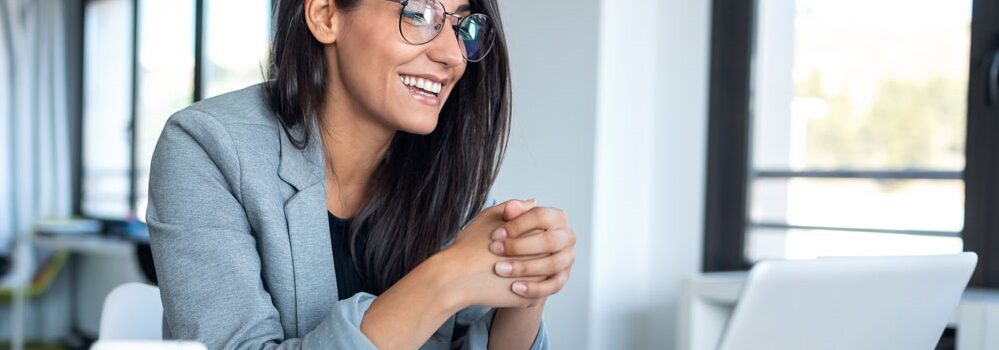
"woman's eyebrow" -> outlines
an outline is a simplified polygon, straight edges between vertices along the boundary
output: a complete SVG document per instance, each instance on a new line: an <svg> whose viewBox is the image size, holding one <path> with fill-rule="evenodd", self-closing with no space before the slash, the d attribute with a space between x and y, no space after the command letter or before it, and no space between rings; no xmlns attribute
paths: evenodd
<svg viewBox="0 0 999 350"><path fill-rule="evenodd" d="M471 10L471 8L469 4L464 4L462 5L461 5L453 12L458 13L470 12Z"/></svg>

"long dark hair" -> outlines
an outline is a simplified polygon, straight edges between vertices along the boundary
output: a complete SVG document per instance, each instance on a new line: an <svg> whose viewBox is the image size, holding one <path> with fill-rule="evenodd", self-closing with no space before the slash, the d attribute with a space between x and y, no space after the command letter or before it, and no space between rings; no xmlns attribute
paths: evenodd
<svg viewBox="0 0 999 350"><path fill-rule="evenodd" d="M365 253L363 261L358 261L359 271L372 291L382 293L421 262L436 252L485 207L487 197L498 172L507 144L511 114L511 96L508 52L496 0L470 0L471 11L488 15L496 31L495 43L489 55L478 63L469 63L442 109L436 129L427 136L397 132L384 159L375 169L366 191L366 200L351 222L350 235L351 248L362 233ZM316 125L325 100L327 72L323 45L314 38L306 25L303 0L280 0L277 6L268 80L264 92L270 108L279 117L284 130L299 149L308 146L312 125ZM353 10L362 0L336 0L338 11ZM294 138L290 128L303 127L304 137Z"/></svg>

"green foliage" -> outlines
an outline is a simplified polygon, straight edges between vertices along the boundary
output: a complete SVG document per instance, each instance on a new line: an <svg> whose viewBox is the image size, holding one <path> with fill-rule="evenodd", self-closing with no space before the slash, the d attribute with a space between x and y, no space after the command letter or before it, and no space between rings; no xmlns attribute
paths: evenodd
<svg viewBox="0 0 999 350"><path fill-rule="evenodd" d="M806 147L806 166L816 168L879 169L930 168L963 168L966 87L962 82L952 78L936 77L923 81L912 81L897 79L887 79L882 82L866 110L858 110L847 91L828 92L823 89L821 75L814 71L808 78L800 83L796 90L797 97L813 97L825 100L829 112L824 117L809 120Z"/></svg>

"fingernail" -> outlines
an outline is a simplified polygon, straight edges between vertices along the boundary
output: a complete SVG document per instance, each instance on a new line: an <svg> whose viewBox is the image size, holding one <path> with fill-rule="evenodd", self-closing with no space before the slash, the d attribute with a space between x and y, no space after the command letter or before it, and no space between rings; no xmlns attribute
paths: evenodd
<svg viewBox="0 0 999 350"><path fill-rule="evenodd" d="M527 286L523 283L519 282L515 282L512 287L512 288L515 293L522 294L527 291Z"/></svg>
<svg viewBox="0 0 999 350"><path fill-rule="evenodd" d="M500 262L496 264L495 269L497 273L504 276L510 274L512 271L512 264L511 264L507 262Z"/></svg>
<svg viewBox="0 0 999 350"><path fill-rule="evenodd" d="M499 228L493 232L492 237L493 240L499 240L503 239L507 237L507 231L502 227Z"/></svg>
<svg viewBox="0 0 999 350"><path fill-rule="evenodd" d="M505 251L505 248L502 242L494 242L490 244L490 251L498 255L502 255Z"/></svg>
<svg viewBox="0 0 999 350"><path fill-rule="evenodd" d="M527 202L534 204L536 203L536 200L532 198L533 199L528 199Z"/></svg>

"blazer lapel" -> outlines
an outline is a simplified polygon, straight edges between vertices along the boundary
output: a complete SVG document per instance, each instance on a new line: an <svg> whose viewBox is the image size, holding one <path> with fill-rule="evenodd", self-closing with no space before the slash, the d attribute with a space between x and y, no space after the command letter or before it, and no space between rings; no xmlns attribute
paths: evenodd
<svg viewBox="0 0 999 350"><path fill-rule="evenodd" d="M296 301L296 323L299 336L318 325L338 299L334 266L326 205L325 176L326 170L320 137L314 131L305 150L296 148L283 130L280 130L281 138L279 177L299 191L287 201L284 208L290 237L293 269L295 283L294 290ZM292 129L292 133L297 139L303 135L301 127Z"/></svg>

